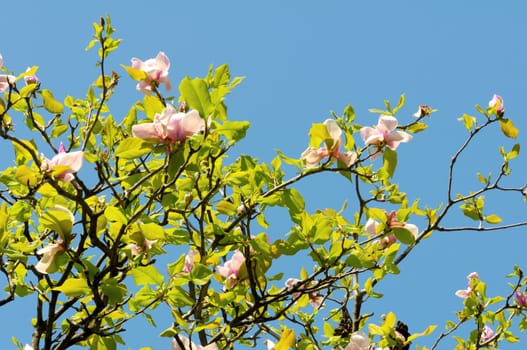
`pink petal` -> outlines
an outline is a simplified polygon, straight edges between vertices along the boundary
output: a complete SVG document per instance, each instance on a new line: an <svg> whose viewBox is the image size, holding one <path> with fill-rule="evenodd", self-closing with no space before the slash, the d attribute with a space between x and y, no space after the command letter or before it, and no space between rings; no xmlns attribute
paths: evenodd
<svg viewBox="0 0 527 350"><path fill-rule="evenodd" d="M60 153L55 156L58 157L57 161L57 165L62 165L67 166L69 167L71 172L77 172L81 169L83 162L83 153L82 151L79 151L75 152L70 152Z"/></svg>
<svg viewBox="0 0 527 350"><path fill-rule="evenodd" d="M328 132L328 133L333 140L332 149L337 145L340 143L340 139L342 132L337 123L334 119L328 119L324 121L324 123Z"/></svg>
<svg viewBox="0 0 527 350"><path fill-rule="evenodd" d="M200 116L196 110L192 110L186 114L182 119L181 126L185 133L189 134L189 136L197 133L205 129L205 121Z"/></svg>
<svg viewBox="0 0 527 350"><path fill-rule="evenodd" d="M390 132L394 130L397 127L398 123L397 119L395 117L386 115L381 115L379 118L378 122L377 127L380 131L386 131Z"/></svg>
<svg viewBox="0 0 527 350"><path fill-rule="evenodd" d="M142 123L144 124L139 124L132 126L132 132L133 136L143 139L156 139L161 140L159 133L158 134L157 129L154 124L155 123Z"/></svg>
<svg viewBox="0 0 527 350"><path fill-rule="evenodd" d="M301 155L301 159L305 160L306 164L306 167L313 167L317 165L323 159L329 156L327 149L325 147L317 148L319 149L312 147L308 147Z"/></svg>
<svg viewBox="0 0 527 350"><path fill-rule="evenodd" d="M168 70L170 66L170 62L168 58L165 54L164 52L159 52L157 56L155 61L156 65L159 70L166 71Z"/></svg>
<svg viewBox="0 0 527 350"><path fill-rule="evenodd" d="M372 236L376 236L378 234L376 230L378 225L379 225L374 219L370 218L371 219L368 219L365 225L365 230L368 234Z"/></svg>

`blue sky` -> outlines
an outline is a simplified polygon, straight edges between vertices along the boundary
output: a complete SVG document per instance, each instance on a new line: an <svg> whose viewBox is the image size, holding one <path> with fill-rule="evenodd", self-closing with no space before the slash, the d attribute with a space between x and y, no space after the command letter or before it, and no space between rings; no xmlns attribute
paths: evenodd
<svg viewBox="0 0 527 350"><path fill-rule="evenodd" d="M475 114L474 104L485 105L495 92L504 97L507 114L520 129L519 142L524 142L527 125L524 116L527 46L525 38L527 6L520 2L470 1L356 1L280 1L250 2L240 1L193 1L109 2L27 1L22 5L14 1L2 5L3 32L0 44L5 66L17 73L32 65L39 65L38 78L60 99L69 94L82 97L97 73L95 52L83 51L92 35L92 23L108 12L117 31L115 36L123 39L120 49L109 58L108 66L122 76L120 89L111 105L115 120L127 111L132 102L142 97L119 64L128 64L133 56L146 59L164 50L171 60L171 78L175 86L183 76L204 76L210 64L229 64L233 75L246 76L245 80L227 100L230 118L250 121L252 125L246 139L235 152L251 154L269 163L278 148L291 156L299 155L306 147L311 123L326 120L331 109L339 113L348 104L353 104L360 123L371 125L376 124L377 116L368 112L368 108L382 108L384 98L395 102L403 92L408 103L398 116L402 123L408 122L419 104L427 104L439 110L430 121L430 129L400 147L397 179L410 197L433 206L445 200L448 161L467 134L456 119L464 113ZM524 228L505 232L434 234L402 264L402 274L386 280L380 287L387 297L372 303L377 316L391 310L409 325L411 331L421 331L429 324L437 324L439 332L462 304L453 292L466 286L466 274L476 270L489 285L489 294L508 291L504 277L516 263L527 269L524 251L527 241ZM513 142L488 132L458 172L460 189L475 186L475 172L496 172L499 144L506 144L510 148ZM339 208L350 192L345 181L322 177L318 180L310 179L299 185L311 210L331 206ZM168 325L159 320L159 329L150 330L145 323L135 324L125 337L131 350L147 345L157 349L168 349L168 341L156 335ZM9 349L11 334L25 342L30 340L29 318L17 311L21 306L14 304L0 314L3 325L7 314L17 318L14 328L0 329L0 347ZM526 204L499 198L492 210L510 220L526 218ZM515 185L525 183L525 158L512 163ZM273 240L289 227L278 218L269 233ZM452 225L459 223L458 218L452 218Z"/></svg>

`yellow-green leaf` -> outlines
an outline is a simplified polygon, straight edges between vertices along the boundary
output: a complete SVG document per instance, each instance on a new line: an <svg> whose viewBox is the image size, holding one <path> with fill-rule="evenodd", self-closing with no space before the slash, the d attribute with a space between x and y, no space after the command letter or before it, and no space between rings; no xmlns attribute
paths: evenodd
<svg viewBox="0 0 527 350"><path fill-rule="evenodd" d="M38 179L34 172L30 170L27 166L23 165L22 165L17 168L15 175L15 179L16 178L18 182L24 185L33 187L34 186L38 183Z"/></svg>
<svg viewBox="0 0 527 350"><path fill-rule="evenodd" d="M517 136L519 132L519 130L514 126L513 122L509 119L501 119L500 122L500 126L501 130L505 136L511 138L515 139Z"/></svg>
<svg viewBox="0 0 527 350"><path fill-rule="evenodd" d="M53 290L62 292L69 297L74 297L86 295L91 295L91 290L88 285L87 280L82 278L70 278L65 281L62 285L52 288Z"/></svg>
<svg viewBox="0 0 527 350"><path fill-rule="evenodd" d="M292 348L296 342L294 330L287 328L286 327L282 333L281 337L277 344L275 346L275 350L286 350Z"/></svg>
<svg viewBox="0 0 527 350"><path fill-rule="evenodd" d="M115 156L125 159L134 159L142 156L146 154L152 150L152 145L139 138L131 137L132 138L127 138L121 141L118 146L115 152Z"/></svg>
<svg viewBox="0 0 527 350"><path fill-rule="evenodd" d="M45 89L41 91L41 95L43 99L44 104L44 108L49 112L55 114L59 114L63 112L63 105L55 99L53 95L49 90Z"/></svg>
<svg viewBox="0 0 527 350"><path fill-rule="evenodd" d="M499 224L502 220L499 216L495 214L490 214L492 215L485 216L484 220L488 223L491 224Z"/></svg>
<svg viewBox="0 0 527 350"><path fill-rule="evenodd" d="M39 221L43 225L50 230L58 233L63 239L67 239L71 232L73 227L74 221L74 217L72 212L66 208L61 206L57 205L45 211L41 216Z"/></svg>
<svg viewBox="0 0 527 350"><path fill-rule="evenodd" d="M147 74L145 71L127 66L123 65L121 65L126 71L131 78L136 81L141 81L146 79L147 78Z"/></svg>

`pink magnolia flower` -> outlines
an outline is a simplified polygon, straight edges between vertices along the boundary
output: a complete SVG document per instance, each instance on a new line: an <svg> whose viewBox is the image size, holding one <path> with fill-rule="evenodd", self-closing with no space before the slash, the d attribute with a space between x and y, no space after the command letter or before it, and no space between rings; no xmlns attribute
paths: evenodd
<svg viewBox="0 0 527 350"><path fill-rule="evenodd" d="M245 258L243 254L238 250L236 250L230 260L229 260L222 266L217 266L216 268L219 274L226 278L228 282L229 287L232 288L236 283L242 266L245 262Z"/></svg>
<svg viewBox="0 0 527 350"><path fill-rule="evenodd" d="M130 243L128 246L130 249L133 256L137 256L144 252L149 251L152 247L157 241L158 240L149 240L145 238L142 243L143 244L139 245L135 243Z"/></svg>
<svg viewBox="0 0 527 350"><path fill-rule="evenodd" d="M30 75L28 75L24 76L24 80L27 86L28 85L33 84L37 84L39 81L38 77L34 74ZM26 72L30 71L31 69L31 67L28 67L26 70Z"/></svg>
<svg viewBox="0 0 527 350"><path fill-rule="evenodd" d="M468 285L467 289L463 290L457 290L455 293L455 295L461 298L465 299L469 297L471 292L472 292L471 281L474 279L479 279L479 274L478 276L477 272L471 272L467 277L468 281Z"/></svg>
<svg viewBox="0 0 527 350"><path fill-rule="evenodd" d="M322 305L323 299L323 297L319 295L315 292L310 292L309 295L309 302L314 308L318 308ZM297 284L301 282L301 280L294 278L290 278L286 280L285 285L288 290L290 290L294 288ZM300 296L300 292L296 292L292 294L294 298L296 298ZM304 289L303 288L303 287L299 289L300 290Z"/></svg>
<svg viewBox="0 0 527 350"><path fill-rule="evenodd" d="M350 336L350 341L346 347L345 350L369 350L370 348L370 341L366 334L365 334L361 332L355 332Z"/></svg>
<svg viewBox="0 0 527 350"><path fill-rule="evenodd" d="M132 68L138 69L144 71L147 75L146 79L138 83L136 87L139 91L149 95L152 93L152 84L159 85L164 84L167 91L171 91L171 83L168 77L168 71L170 67L170 61L164 52L159 52L156 58L147 59L145 62L135 57L131 59L132 64Z"/></svg>
<svg viewBox="0 0 527 350"><path fill-rule="evenodd" d="M170 144L177 142L183 142L189 137L205 129L205 122L195 109L187 113L178 112L172 105L168 105L161 114L156 114L153 123L145 123L132 126L132 134L136 137L148 140L158 141Z"/></svg>
<svg viewBox="0 0 527 350"><path fill-rule="evenodd" d="M66 251L62 241L58 241L60 242L49 244L45 247L38 250L36 254L43 255L42 257L35 267L37 271L43 274L47 274L55 271L54 261L57 254Z"/></svg>
<svg viewBox="0 0 527 350"><path fill-rule="evenodd" d="M387 216L386 226L389 228L401 227L411 232L416 239L419 234L419 230L416 225L407 223L401 222L396 221L396 212L392 211ZM378 222L371 218L366 221L365 227L365 231L371 236L378 236L377 228L379 224ZM387 247L392 244L396 241L396 235L389 235L382 238L379 242L382 247Z"/></svg>
<svg viewBox="0 0 527 350"><path fill-rule="evenodd" d="M194 266L195 257L200 254L199 253L197 250L193 249L191 249L187 255L185 257L183 272L188 273L190 273L192 270Z"/></svg>
<svg viewBox="0 0 527 350"><path fill-rule="evenodd" d="M78 172L82 166L83 160L83 151L71 152L66 152L63 144L61 143L59 147L58 153L50 160L45 157L41 165L41 170L47 172L52 171L56 171L53 176L57 176L60 180L67 182L71 182L74 178L74 173ZM56 167L59 169L52 169Z"/></svg>
<svg viewBox="0 0 527 350"><path fill-rule="evenodd" d="M480 343L484 343L490 340L494 335L495 334L493 330L487 325L485 325L482 332L481 336Z"/></svg>
<svg viewBox="0 0 527 350"><path fill-rule="evenodd" d="M422 118L422 117L430 115L432 111L432 109L430 106L424 105L420 105L417 112L412 115L416 118Z"/></svg>
<svg viewBox="0 0 527 350"><path fill-rule="evenodd" d="M504 103L502 97L498 95L494 94L492 99L490 100L488 104L489 108L495 109L497 115L502 117L505 111L504 107Z"/></svg>
<svg viewBox="0 0 527 350"><path fill-rule="evenodd" d="M341 143L341 137L342 131L338 126L335 120L331 119L327 119L323 123L326 127L329 134L332 140L332 144L330 150L325 146L318 148L310 146L301 154L301 158L305 161L307 167L315 167L322 159L327 158L336 159L341 161L349 167L355 163L357 157L355 152L343 152L339 151Z"/></svg>
<svg viewBox="0 0 527 350"><path fill-rule="evenodd" d="M396 118L392 116L382 115L379 118L377 126L373 127L363 127L360 131L361 136L366 145L372 145L376 147L375 151L372 155L372 159L379 157L382 152L382 148L385 146L393 150L397 148L401 142L407 142L412 139L412 135L400 130L396 130L398 123Z"/></svg>
<svg viewBox="0 0 527 350"><path fill-rule="evenodd" d="M523 307L527 306L527 296L522 292L518 290L515 294L515 301L518 306Z"/></svg>
<svg viewBox="0 0 527 350"><path fill-rule="evenodd" d="M0 75L0 93L3 92L8 89L10 84L14 84L16 79L16 77L11 75ZM1 54L0 55L0 70L3 66L3 58Z"/></svg>
<svg viewBox="0 0 527 350"><path fill-rule="evenodd" d="M171 349L172 350L218 350L216 343L212 343L205 346L197 345L193 342L190 341L187 337L183 336L178 336L179 339L183 345L183 349L180 345L176 339L173 339Z"/></svg>

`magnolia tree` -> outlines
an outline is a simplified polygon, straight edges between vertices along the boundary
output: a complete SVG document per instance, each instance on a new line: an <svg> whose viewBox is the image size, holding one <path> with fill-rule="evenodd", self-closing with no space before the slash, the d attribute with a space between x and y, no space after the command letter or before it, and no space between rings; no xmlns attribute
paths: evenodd
<svg viewBox="0 0 527 350"><path fill-rule="evenodd" d="M113 116L110 110L111 95L133 93L119 88L119 75L106 66L106 57L119 47L108 17L94 24L95 34L87 49L98 47L99 74L83 99L69 96L60 101L38 79L36 66L18 75L3 67L0 77L0 134L4 147L14 147L14 163L0 174L0 269L4 290L0 305L31 299L35 306L31 321L34 331L15 345L27 349L65 349L76 346L94 349L113 349L124 343L126 322L140 316L155 324L151 311L162 305L168 306L161 336L167 337L167 349L232 349L242 345L270 349L409 349L419 336L434 334L434 326L419 330L410 329L387 308L383 316L373 318L367 301L383 297L376 291L387 275L399 273L399 265L435 231L503 229L527 224L523 222L505 222L485 209L484 196L491 192L516 194L520 203L524 199L526 186L510 187L502 184L510 172L509 162L518 155L520 146L501 148L502 161L495 176L478 176L480 188L468 193L453 193L455 163L484 129L499 127L506 138L516 138L518 131L506 116L502 97L494 95L485 109L477 105L478 117L464 115L461 120L468 135L451 159L446 201L440 206L425 206L409 197L392 181L400 145L410 150L413 135L426 129L432 109L422 104L408 124L399 123L396 115L403 106L404 96L394 108L387 101L385 110L371 110L379 115L377 125L359 125L350 105L339 115L314 123L306 140L306 149L300 156L281 153L267 165L246 154L227 162L232 147L245 137L250 122L229 119L224 99L243 79L231 78L227 65L211 68L204 78L183 78L175 97L169 97L172 85L169 74L170 60L162 51L150 59L132 58L131 64L111 69L125 71L144 95L122 116ZM469 274L467 287L455 293L461 298L456 320L446 322L446 330L435 334L435 342L417 349L436 349L464 323L473 330L456 337L457 349L498 348L500 341L514 342L527 325L527 297L524 293L526 282L519 267L513 267L509 295L488 297L485 284L476 273ZM309 213L297 185L305 179L326 173L347 178L355 213L328 208ZM287 234L274 235L265 217L274 206L288 211L291 226ZM300 257L303 263L292 276L271 271L289 256ZM446 214L461 210L469 223L463 227L452 227Z"/></svg>

